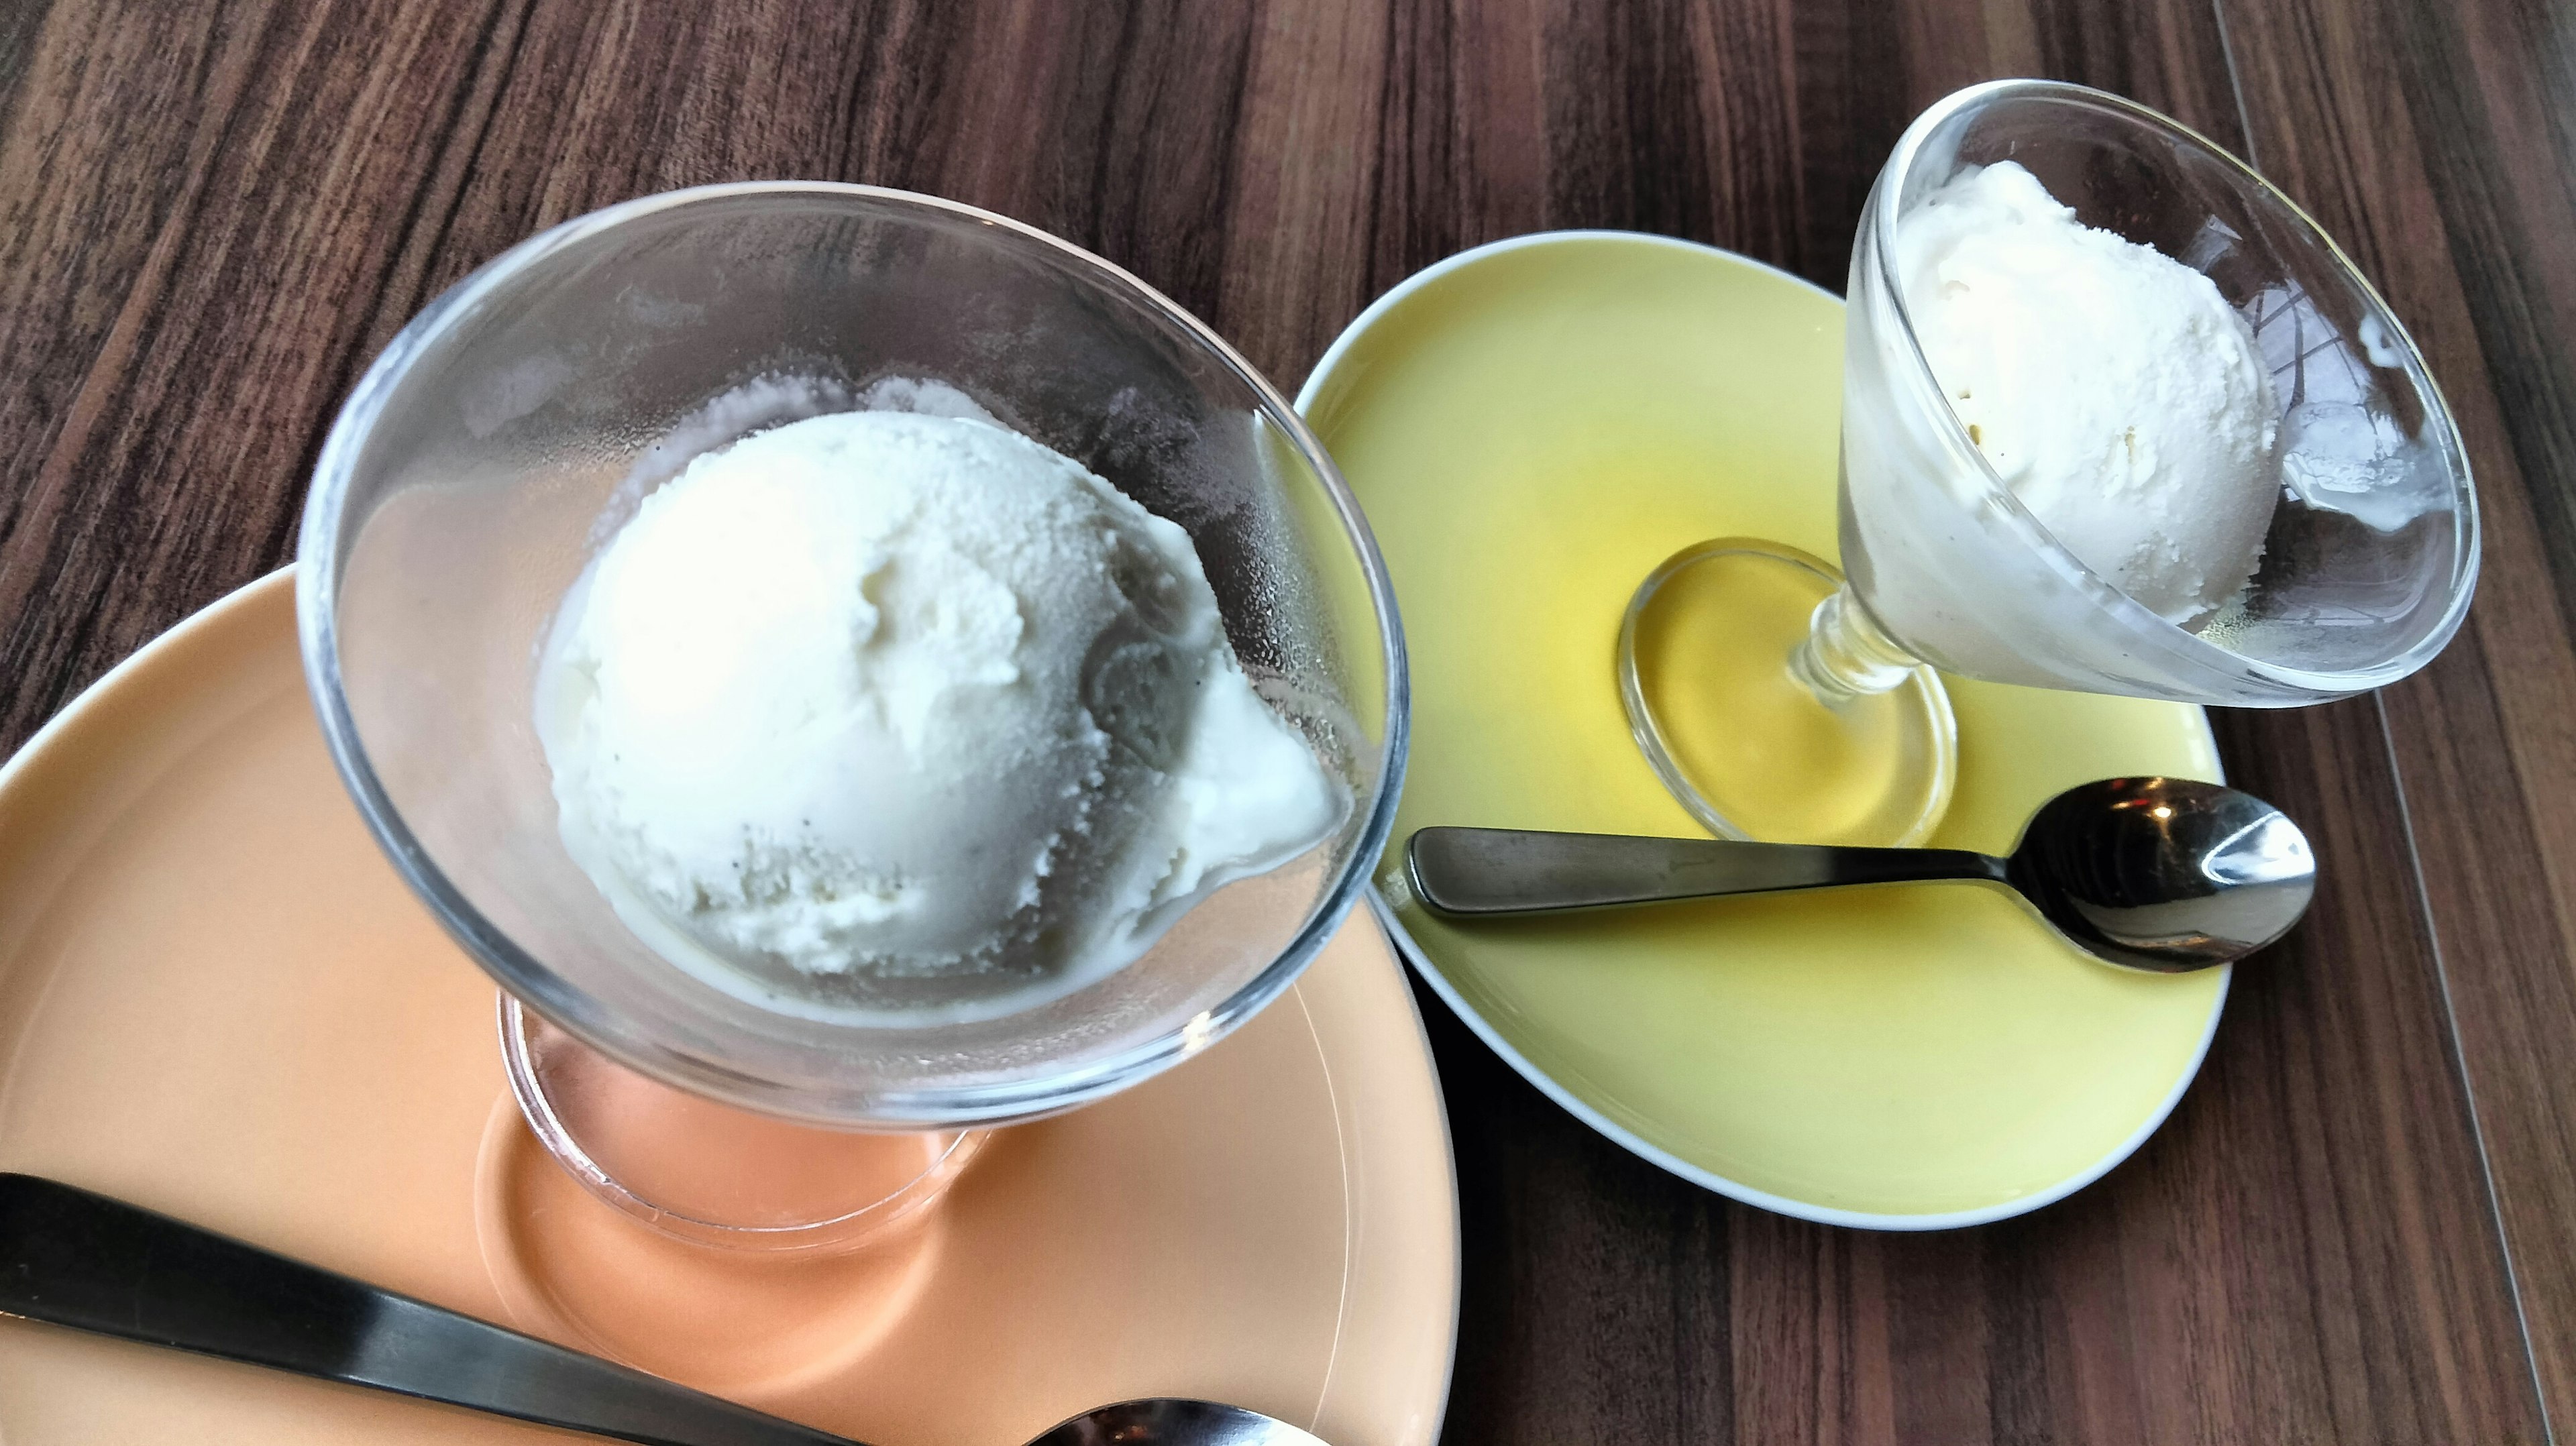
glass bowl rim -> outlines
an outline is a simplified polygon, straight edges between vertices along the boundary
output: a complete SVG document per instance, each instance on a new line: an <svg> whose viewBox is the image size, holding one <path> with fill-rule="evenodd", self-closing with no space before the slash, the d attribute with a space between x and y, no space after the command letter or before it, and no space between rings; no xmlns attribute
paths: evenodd
<svg viewBox="0 0 2576 1446"><path fill-rule="evenodd" d="M1869 226L1877 283L1899 323L1904 371L1919 402L1925 398L1951 463L1984 483L1982 499L2065 581L2102 602L2135 634L2157 637L2166 648L2221 671L2244 668L2266 682L2333 697L2380 687L2415 673L2443 649L2460 629L2472 600L2481 561L2481 526L2471 464L2451 408L2412 334L2346 252L2301 206L2227 148L2171 116L2114 93L2065 81L2002 78L1966 87L1941 98L1914 120L1900 138L1872 192ZM1895 266L1896 197L1902 193L1935 131L1962 113L2000 100L2035 99L2112 113L2163 133L2213 162L2261 205L2274 209L2317 244L2395 338L2421 387L2438 443L2456 463L2454 528L2458 543L2440 621L2406 650L2372 667L2336 671L2300 669L2224 648L2150 611L2077 558L2001 479L1947 403L1917 335Z"/></svg>
<svg viewBox="0 0 2576 1446"><path fill-rule="evenodd" d="M1004 1124L1059 1113L1113 1094L1195 1054L1233 1030L1286 990L1342 925L1391 833L1409 742L1410 697L1406 647L1391 578L1368 523L1332 458L1279 390L1207 324L1126 269L1034 226L966 204L911 191L845 182L780 180L719 183L649 194L582 214L517 242L438 295L402 328L368 368L336 414L320 451L298 533L295 605L305 677L333 763L384 854L447 932L510 994L590 1047L660 1082L754 1111L824 1126L940 1129ZM1052 256L1069 270L1133 302L1188 338L1255 396L1260 416L1285 436L1321 484L1360 562L1381 634L1386 720L1368 816L1332 883L1279 954L1225 999L1174 1029L1072 1069L1008 1082L891 1091L864 1118L800 1108L795 1089L625 1030L603 1005L521 947L462 895L400 815L367 756L341 684L336 612L342 568L339 544L347 495L373 428L417 361L500 287L548 257L610 230L666 212L747 198L864 201L999 230Z"/></svg>

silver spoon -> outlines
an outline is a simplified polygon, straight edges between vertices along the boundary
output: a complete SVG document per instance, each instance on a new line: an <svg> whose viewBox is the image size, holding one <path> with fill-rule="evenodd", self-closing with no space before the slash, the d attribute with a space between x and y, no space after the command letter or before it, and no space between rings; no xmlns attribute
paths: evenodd
<svg viewBox="0 0 2576 1446"><path fill-rule="evenodd" d="M2014 889L2062 936L2106 962L2135 969L2179 973L2234 961L2281 938L2300 920L2314 893L2315 861L2304 834L2276 808L2236 789L2188 780L2147 777L2102 780L2065 791L2038 809L2009 858L1959 850L1868 848L1441 827L1418 830L1406 845L1407 883L1424 904L1443 915L1482 916L1863 884L1965 879Z"/></svg>
<svg viewBox="0 0 2576 1446"><path fill-rule="evenodd" d="M846 1440L297 1261L77 1187L23 1174L0 1174L0 1313L369 1387L650 1446L858 1446ZM1068 1420L1036 1438L1034 1446L1319 1446L1317 1437L1243 1408L1181 1398L1114 1403Z"/></svg>

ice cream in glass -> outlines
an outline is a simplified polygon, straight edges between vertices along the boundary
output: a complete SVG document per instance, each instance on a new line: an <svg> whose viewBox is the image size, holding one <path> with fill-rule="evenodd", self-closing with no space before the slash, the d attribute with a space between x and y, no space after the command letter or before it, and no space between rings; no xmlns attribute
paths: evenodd
<svg viewBox="0 0 2576 1446"><path fill-rule="evenodd" d="M1955 728L1938 674L2209 704L2290 707L2392 683L2428 662L2461 625L2477 574L2477 519L2467 464L2448 412L2404 328L2315 223L2241 162L2169 118L2104 92L2052 82L2004 80L1950 95L1909 127L1875 185L1857 234L1847 302L1840 543L1846 577L1793 550L1741 538L1687 548L1640 588L1620 650L1623 688L1641 744L1685 805L1721 835L1858 843L1917 843L1939 822L1955 767ZM1636 641L1692 610L1731 605L1746 626L1779 626L1761 610L1813 609L1782 669L1691 669ZM1731 750L1679 748L1670 730L1683 718L1721 718L1746 730ZM1707 767L1711 756L1767 770L1759 780ZM1812 773L1784 790L1782 769Z"/></svg>
<svg viewBox="0 0 2576 1446"><path fill-rule="evenodd" d="M782 181L647 196L567 223L513 248L430 305L370 368L327 439L305 515L297 578L304 656L328 745L386 853L463 947L501 983L504 1061L535 1134L596 1195L689 1240L782 1249L836 1247L922 1209L965 1160L961 1134L1096 1101L1206 1049L1284 991L1342 921L1387 833L1405 740L1403 651L1383 565L1334 467L1279 392L1198 321L1132 276L1049 235L964 205L872 187Z"/></svg>
<svg viewBox="0 0 2576 1446"><path fill-rule="evenodd" d="M539 666L536 727L551 773L565 846L640 939L711 984L778 1009L897 1023L995 1016L1066 994L1139 956L1183 911L1224 883L1274 867L1322 842L1342 814L1342 793L1295 729L1261 700L1228 643L1217 603L1189 537L1075 462L985 416L874 409L811 416L704 453L639 504L568 593Z"/></svg>

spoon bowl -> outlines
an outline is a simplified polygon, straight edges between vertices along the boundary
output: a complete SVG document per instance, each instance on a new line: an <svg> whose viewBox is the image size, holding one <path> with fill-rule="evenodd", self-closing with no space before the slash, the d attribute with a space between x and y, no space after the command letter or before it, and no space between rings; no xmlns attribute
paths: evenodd
<svg viewBox="0 0 2576 1446"><path fill-rule="evenodd" d="M1420 829L1408 840L1402 884L1436 913L1476 917L1852 885L1959 880L2007 886L2066 940L2110 965L2154 972L2187 972L2235 961L2283 937L2302 917L2313 897L2316 865L2305 836L2278 808L2219 783L2137 776L2083 784L2051 799L2034 814L2009 858L1951 849L1871 848L1444 827Z"/></svg>
<svg viewBox="0 0 2576 1446"><path fill-rule="evenodd" d="M1319 1438L1276 1419L1239 1407L1189 1398L1156 1398L1122 1402L1100 1407L1070 1419L1033 1440L1028 1446L1324 1446Z"/></svg>
<svg viewBox="0 0 2576 1446"><path fill-rule="evenodd" d="M2283 937L2305 913L2314 894L2315 864L2307 839L2281 811L2248 794L2216 784L2152 777L2106 779L2062 792L2036 812L2006 865L2009 884L2057 930L2097 957L2128 967L2161 972L2184 972L2241 958Z"/></svg>

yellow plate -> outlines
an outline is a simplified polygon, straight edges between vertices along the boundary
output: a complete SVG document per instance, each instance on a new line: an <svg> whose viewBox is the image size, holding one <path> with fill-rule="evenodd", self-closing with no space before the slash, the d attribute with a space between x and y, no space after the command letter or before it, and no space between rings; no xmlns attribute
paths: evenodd
<svg viewBox="0 0 2576 1446"><path fill-rule="evenodd" d="M1687 243L1624 233L1555 233L1496 243L1431 267L1379 300L1344 332L1309 379L1299 403L1354 487L1390 565L1411 649L1414 741L1395 837L1438 824L1684 835L1699 833L1630 740L1612 669L1617 623L1634 586L1666 555L1701 538L1748 534L1835 556L1842 305L1831 294L1745 258ZM2228 973L2151 978L2090 962L1997 892L1938 886L1749 899L1481 924L1443 922L1386 888L1378 904L1422 975L1505 1059L1597 1130L1675 1173L1748 1203L1836 1224L1932 1229L2000 1219L2060 1198L2116 1165L2164 1119L2198 1067L2221 1010ZM1957 794L1933 845L2007 851L2036 804L2077 781L2132 772L2219 778L2215 747L2198 708L1949 680L1961 738Z"/></svg>

